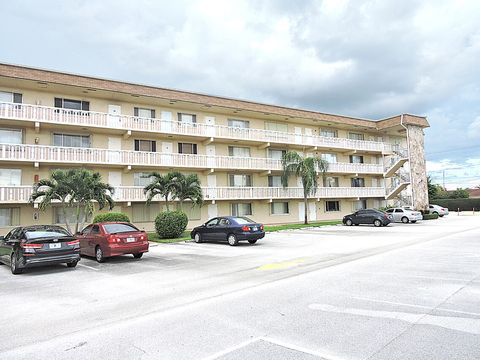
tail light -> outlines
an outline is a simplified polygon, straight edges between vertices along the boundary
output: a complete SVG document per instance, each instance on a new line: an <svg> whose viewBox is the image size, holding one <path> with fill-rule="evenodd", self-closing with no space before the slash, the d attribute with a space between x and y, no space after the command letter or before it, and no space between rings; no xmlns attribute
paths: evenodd
<svg viewBox="0 0 480 360"><path fill-rule="evenodd" d="M264 230L264 226L262 223L260 226L260 230L263 231Z"/></svg>
<svg viewBox="0 0 480 360"><path fill-rule="evenodd" d="M80 245L80 241L77 239L78 240L74 240L67 242L67 245L74 246L78 246Z"/></svg>
<svg viewBox="0 0 480 360"><path fill-rule="evenodd" d="M250 228L246 225L245 224L242 228L242 231L246 232L250 231Z"/></svg>
<svg viewBox="0 0 480 360"><path fill-rule="evenodd" d="M43 248L43 244L27 243L21 243L20 246L23 249L24 253L35 253L35 249L39 249Z"/></svg>
<svg viewBox="0 0 480 360"><path fill-rule="evenodd" d="M144 239L145 241L145 235L142 235L138 238L143 241Z"/></svg>
<svg viewBox="0 0 480 360"><path fill-rule="evenodd" d="M119 243L121 240L117 236L113 235L108 235L107 240L110 243Z"/></svg>
<svg viewBox="0 0 480 360"><path fill-rule="evenodd" d="M445 209L443 208L441 208L441 211L445 211Z"/></svg>

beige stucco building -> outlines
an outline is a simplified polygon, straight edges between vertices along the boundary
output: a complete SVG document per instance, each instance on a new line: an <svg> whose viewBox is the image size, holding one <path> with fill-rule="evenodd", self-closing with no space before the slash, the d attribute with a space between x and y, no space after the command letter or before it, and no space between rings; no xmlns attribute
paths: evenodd
<svg viewBox="0 0 480 360"><path fill-rule="evenodd" d="M359 208L384 206L387 202L412 204L418 208L426 207L427 195L423 139L423 129L429 126L425 117L401 115L377 121L341 116L167 89L10 65L0 64L0 233L4 233L14 225L63 223L62 214L55 208L40 212L36 206L28 203L34 180L48 177L52 169L82 167L100 172L104 179L115 187L116 210L124 212L140 227L151 231L153 218L164 205L159 199L147 208L142 188L148 180L142 175L151 171L167 172L173 170L199 174L204 188L205 205L199 209L188 209L191 227L217 215L243 214L266 224L303 221L304 213L301 184L298 179L291 179L288 189L280 185L281 157L284 151L293 150L306 155L319 155L330 162L328 178L309 199L308 215L311 220L336 219Z"/></svg>

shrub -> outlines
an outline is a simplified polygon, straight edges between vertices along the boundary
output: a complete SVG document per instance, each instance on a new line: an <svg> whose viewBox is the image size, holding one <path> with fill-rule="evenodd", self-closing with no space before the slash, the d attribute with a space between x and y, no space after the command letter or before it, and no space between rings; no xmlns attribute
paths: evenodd
<svg viewBox="0 0 480 360"><path fill-rule="evenodd" d="M188 222L188 217L184 212L180 211L166 211L158 214L155 220L155 228L157 233L160 238L176 238L180 236L185 230L187 226Z"/></svg>
<svg viewBox="0 0 480 360"><path fill-rule="evenodd" d="M423 220L429 220L438 219L438 214L434 213L436 214L423 214Z"/></svg>
<svg viewBox="0 0 480 360"><path fill-rule="evenodd" d="M461 211L471 211L474 209L477 211L480 207L480 198L469 198L467 199L436 199L431 201L430 204L435 204L440 206L449 208L449 211L457 211L458 209Z"/></svg>
<svg viewBox="0 0 480 360"><path fill-rule="evenodd" d="M113 222L117 221L126 222L130 222L129 218L126 214L122 213L114 212L107 212L109 213L104 213L98 214L94 217L93 222L93 223L106 222Z"/></svg>

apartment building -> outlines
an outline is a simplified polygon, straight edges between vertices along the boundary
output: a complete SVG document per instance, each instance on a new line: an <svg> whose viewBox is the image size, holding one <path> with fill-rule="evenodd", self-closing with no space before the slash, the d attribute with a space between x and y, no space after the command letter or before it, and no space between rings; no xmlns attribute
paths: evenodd
<svg viewBox="0 0 480 360"><path fill-rule="evenodd" d="M164 206L161 198L146 207L143 187L149 179L143 175L154 170L163 173L174 170L200 174L206 203L200 208L187 207L191 227L218 215L245 215L264 223L301 222L304 216L303 195L300 179L291 179L286 189L280 183L282 153L292 149L305 155L318 155L330 162L327 177L309 199L308 216L311 220L336 219L359 208L384 206L389 202L426 208L427 200L423 129L429 126L426 118L407 114L376 121L290 108L64 73L4 64L0 64L0 233L4 233L14 225L63 223L62 214L55 205L47 211L39 211L38 205L28 203L33 183L41 178L47 178L54 169L82 167L100 172L104 180L115 187L116 210L128 214L134 223L148 230L152 230L154 217Z"/></svg>

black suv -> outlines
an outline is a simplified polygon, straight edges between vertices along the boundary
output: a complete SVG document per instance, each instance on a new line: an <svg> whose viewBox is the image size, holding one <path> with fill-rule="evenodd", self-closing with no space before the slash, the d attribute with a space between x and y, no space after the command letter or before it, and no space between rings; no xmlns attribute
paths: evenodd
<svg viewBox="0 0 480 360"><path fill-rule="evenodd" d="M392 220L392 216L385 213L381 211L373 209L362 209L364 210L359 210L352 214L344 216L343 220L343 224L348 225L346 226L365 224L372 224L377 227L383 226L387 226Z"/></svg>

